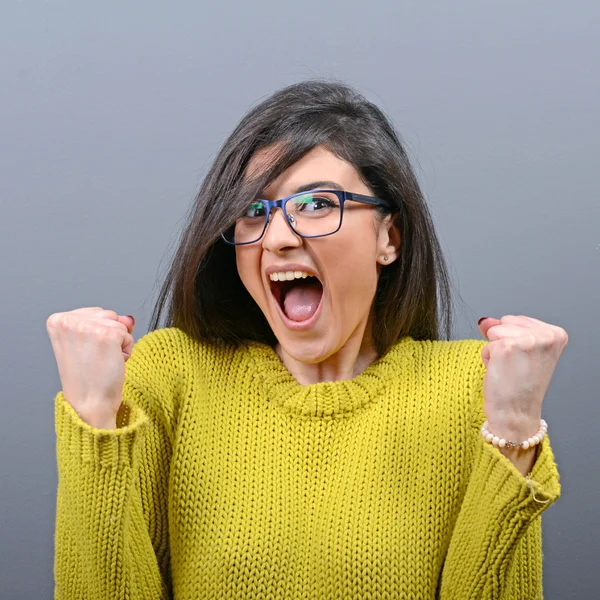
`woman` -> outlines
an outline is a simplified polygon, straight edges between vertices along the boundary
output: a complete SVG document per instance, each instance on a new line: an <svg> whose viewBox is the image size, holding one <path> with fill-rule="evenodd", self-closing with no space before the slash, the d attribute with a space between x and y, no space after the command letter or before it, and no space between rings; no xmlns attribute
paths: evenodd
<svg viewBox="0 0 600 600"><path fill-rule="evenodd" d="M382 111L344 84L308 80L282 89L248 112L225 143L203 183L156 307L151 330L133 346L133 318L97 306L52 315L47 323L63 386L55 399L58 467L55 573L57 598L408 598L542 598L541 513L560 496L559 475L541 414L542 401L567 337L563 329L526 316L484 317L479 326L487 340L450 340L450 299L447 273L428 209L399 138ZM167 327L156 329L169 294Z"/></svg>

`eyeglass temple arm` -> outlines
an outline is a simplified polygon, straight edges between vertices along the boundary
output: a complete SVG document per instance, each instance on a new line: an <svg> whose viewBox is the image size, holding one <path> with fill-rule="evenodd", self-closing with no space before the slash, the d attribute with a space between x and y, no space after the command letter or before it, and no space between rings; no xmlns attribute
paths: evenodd
<svg viewBox="0 0 600 600"><path fill-rule="evenodd" d="M345 197L350 200L353 200L372 205L377 206L384 206L392 209L393 207L392 203L386 200L363 195L355 193L347 192Z"/></svg>

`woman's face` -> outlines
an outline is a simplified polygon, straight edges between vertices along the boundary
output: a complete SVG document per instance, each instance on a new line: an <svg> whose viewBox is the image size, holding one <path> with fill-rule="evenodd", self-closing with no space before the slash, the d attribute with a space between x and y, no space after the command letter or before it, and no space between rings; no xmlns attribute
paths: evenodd
<svg viewBox="0 0 600 600"><path fill-rule="evenodd" d="M280 209L273 209L269 223L263 237L253 244L236 246L236 261L241 280L264 314L283 350L298 361L311 364L326 360L352 341L371 344L370 314L381 266L391 264L398 254L399 238L397 227L390 225L391 217L377 218L375 209L363 204L346 200L341 228L332 235L311 239L301 238L292 231ZM354 167L319 145L285 171L264 190L263 199L274 200L294 194L300 187L310 185L311 189L338 189L373 196L373 192L362 181ZM269 149L264 147L252 157L246 173L250 173L268 159ZM307 273L317 277L295 278L301 273Z"/></svg>

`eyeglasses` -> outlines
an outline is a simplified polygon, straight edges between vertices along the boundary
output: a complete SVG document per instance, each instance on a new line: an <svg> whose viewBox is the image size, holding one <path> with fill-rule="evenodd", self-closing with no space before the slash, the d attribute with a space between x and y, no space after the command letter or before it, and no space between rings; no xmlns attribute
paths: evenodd
<svg viewBox="0 0 600 600"><path fill-rule="evenodd" d="M337 232L340 228L342 223L345 201L349 200L374 206L378 206L393 210L394 206L391 202L379 198L337 190L313 190L306 192L302 192L277 200L271 200L257 199L251 203L242 217L238 218L234 224L221 234L224 241L230 244L237 245L251 244L261 239L266 230L272 209L277 207L282 209L286 221L294 233L304 238L313 238L327 236Z"/></svg>

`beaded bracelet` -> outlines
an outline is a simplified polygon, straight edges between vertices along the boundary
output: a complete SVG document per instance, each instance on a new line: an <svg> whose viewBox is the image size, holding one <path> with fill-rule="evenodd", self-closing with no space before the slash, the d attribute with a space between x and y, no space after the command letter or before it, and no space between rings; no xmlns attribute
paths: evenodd
<svg viewBox="0 0 600 600"><path fill-rule="evenodd" d="M533 436L519 443L512 442L498 437L488 431L489 422L486 420L481 429L481 433L485 439L496 447L505 448L522 447L523 449L527 449L535 445L539 444L547 432L548 427L547 422L542 418L540 422L540 427L537 433Z"/></svg>

